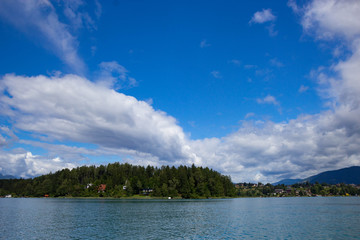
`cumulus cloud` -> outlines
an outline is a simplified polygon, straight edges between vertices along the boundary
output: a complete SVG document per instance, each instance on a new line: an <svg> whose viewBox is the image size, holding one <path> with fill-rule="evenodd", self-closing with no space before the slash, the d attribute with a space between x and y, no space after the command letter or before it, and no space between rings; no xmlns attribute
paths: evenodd
<svg viewBox="0 0 360 240"><path fill-rule="evenodd" d="M161 111L156 111L147 103L117 92L100 84L94 83L75 75L67 75L63 77L47 77L43 76L29 77L18 76L10 74L3 77L0 81L0 88L1 92L7 91L6 95L2 93L0 99L2 114L12 118L14 128L38 134L43 141L71 141L94 144L103 148L130 150L136 152L148 154L160 160L166 160L173 161L174 159L195 161L196 156L191 153L185 135L174 118Z"/></svg>
<svg viewBox="0 0 360 240"><path fill-rule="evenodd" d="M268 95L266 97L261 99L262 98L258 98L257 100L257 103L262 104L268 104L279 105L279 103L274 96Z"/></svg>
<svg viewBox="0 0 360 240"><path fill-rule="evenodd" d="M304 9L302 13L302 23L305 31L315 35L316 39L329 40L337 37L348 40L348 48L352 50L352 55L327 69L320 69L317 76L319 80L319 87L322 91L326 91L327 100L333 101L332 108L327 111L314 115L301 116L288 122L280 123L267 122L260 126L256 123L246 122L244 126L235 133L220 139L209 139L202 141L206 149L217 149L216 153L208 157L220 162L224 172L228 172L236 176L236 172L242 172L242 177L247 176L253 179L267 180L291 177L305 177L323 171L356 165L360 165L360 124L358 120L360 116L360 63L359 15L357 10L360 5L359 1L352 1L314 0L304 7L295 9ZM258 99L258 103L276 103L275 99L270 96L263 99ZM308 88L303 86L300 91L304 91ZM205 155L206 150L202 150Z"/></svg>
<svg viewBox="0 0 360 240"><path fill-rule="evenodd" d="M264 9L261 11L255 12L253 16L249 22L250 24L253 23L257 23L261 24L267 22L271 22L276 20L276 16L273 15L271 9Z"/></svg>
<svg viewBox="0 0 360 240"><path fill-rule="evenodd" d="M4 167L3 173L24 178L36 176L44 174L48 174L50 172L54 172L61 169L67 168L71 169L77 166L73 163L65 162L59 158L48 159L38 155L34 155L30 152L27 152L21 149L16 149L10 152L0 151L0 166Z"/></svg>
<svg viewBox="0 0 360 240"><path fill-rule="evenodd" d="M42 41L45 47L50 50L74 71L78 73L83 73L85 69L85 65L83 61L79 56L77 52L78 46L78 42L76 36L69 30L76 30L83 27L87 27L89 29L96 29L94 21L87 12L78 10L85 3L79 0L73 1L63 1L63 13L68 21L67 24L61 21L58 12L51 2L47 0L5 0L0 2L0 17L6 20L20 30L37 41Z"/></svg>
<svg viewBox="0 0 360 240"><path fill-rule="evenodd" d="M336 116L329 112L318 115L300 117L287 123L279 123L265 122L261 128L254 123L247 122L236 132L220 139L206 139L201 141L197 141L194 145L195 151L199 151L204 159L208 159L207 164L214 166L224 173L231 174L234 181L242 181L250 179L255 182L255 175L259 181L273 182L278 179L292 177L306 177L324 170L335 169L355 165L359 165L359 152L357 149L360 143L359 135L348 136L345 129L332 126L336 121Z"/></svg>
<svg viewBox="0 0 360 240"><path fill-rule="evenodd" d="M360 12L360 2L357 0L349 0L345 1L339 0L314 0L303 8L303 14L301 23L305 31L310 33L314 33L317 38L322 39L330 39L336 36L341 36L346 38L352 41L360 36L360 17L358 13Z"/></svg>
<svg viewBox="0 0 360 240"><path fill-rule="evenodd" d="M281 123L254 121L245 121L238 131L222 138L205 139L194 142L193 148L203 159L207 159L207 165L215 166L222 172L231 175L236 182L245 180L273 182L283 178L303 178L323 171L337 169L356 165L360 165L360 124L358 120L360 116L360 43L359 28L360 18L359 11L360 1L313 0L307 6L299 7L291 0L289 4L297 13L301 15L304 31L319 40L331 40L336 38L344 40L351 52L350 56L326 68L322 67L317 71L318 87L325 101L331 101L330 109L314 115L302 115L290 121ZM270 95L262 99L257 99L258 103L278 104L277 100ZM307 87L303 86L298 90L302 92L306 91Z"/></svg>

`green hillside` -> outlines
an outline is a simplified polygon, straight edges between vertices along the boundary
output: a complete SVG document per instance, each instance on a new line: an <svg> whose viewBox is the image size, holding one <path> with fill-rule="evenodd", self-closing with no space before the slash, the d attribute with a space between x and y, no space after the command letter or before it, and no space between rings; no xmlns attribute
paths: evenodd
<svg viewBox="0 0 360 240"><path fill-rule="evenodd" d="M159 168L149 166L145 167L141 166L135 166L128 164L113 163L106 166L82 166L71 170L67 169L30 179L16 179L0 180L0 196L11 194L15 196L44 197L42 196L59 197L67 196L76 197L129 197L135 195L147 195L157 197L205 198L210 197L230 197L235 195L235 188L230 178L219 173L209 168L180 166L178 168L166 166Z"/></svg>

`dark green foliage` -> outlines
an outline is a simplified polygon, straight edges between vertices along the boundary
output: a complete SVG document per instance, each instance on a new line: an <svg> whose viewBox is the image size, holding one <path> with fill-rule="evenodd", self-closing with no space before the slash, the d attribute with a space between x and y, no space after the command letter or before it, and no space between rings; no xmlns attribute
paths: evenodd
<svg viewBox="0 0 360 240"><path fill-rule="evenodd" d="M283 184L281 184L274 186L268 183L269 184L264 185L260 183L256 184L247 183L243 183L235 184L236 188L236 195L240 197L278 197L311 196L356 196L360 195L360 185L357 186L353 184L340 184L332 185L323 183L321 184L317 183L313 184L309 182L302 183L297 183L290 186L286 186Z"/></svg>
<svg viewBox="0 0 360 240"><path fill-rule="evenodd" d="M231 197L235 196L235 188L230 178L208 168L196 167L193 164L191 167L179 166L178 168L166 166L160 168L137 166L127 164L113 163L106 166L102 165L97 167L93 166L84 166L72 169L73 170L66 169L31 179L12 179L0 180L0 196L11 194L14 196L42 197L46 195L53 197L71 196L74 197L121 197L137 195L146 195L162 197L200 198L213 197ZM106 184L106 191L99 191L100 184ZM143 191L147 189L152 191Z"/></svg>

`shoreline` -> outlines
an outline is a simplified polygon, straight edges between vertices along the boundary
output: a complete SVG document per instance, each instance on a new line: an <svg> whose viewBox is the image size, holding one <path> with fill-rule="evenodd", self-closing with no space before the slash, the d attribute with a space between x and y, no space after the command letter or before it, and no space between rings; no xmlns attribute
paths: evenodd
<svg viewBox="0 0 360 240"><path fill-rule="evenodd" d="M332 197L360 197L360 196L347 196L343 195L345 196L286 196L278 197L280 196L260 197L252 197L248 196L244 197L222 197L200 198L191 198L171 197L172 198L166 197L151 197L147 196L143 197L142 196L120 197L74 197L70 196L52 197L7 197L10 198L23 198L44 199L91 199L98 200L102 199L109 200L209 200L230 199L238 199L259 198L314 198L321 197L319 198ZM5 197L0 197L1 198L7 198Z"/></svg>

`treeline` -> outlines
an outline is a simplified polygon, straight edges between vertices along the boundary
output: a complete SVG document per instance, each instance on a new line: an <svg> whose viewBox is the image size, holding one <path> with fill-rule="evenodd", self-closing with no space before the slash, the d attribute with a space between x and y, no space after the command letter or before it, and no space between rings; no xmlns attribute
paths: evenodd
<svg viewBox="0 0 360 240"><path fill-rule="evenodd" d="M272 197L274 192L275 192L275 186L274 186L269 183L265 185L264 185L261 183L256 184L252 183L248 183L244 182L245 183L239 183L235 185L236 189L236 196L241 197Z"/></svg>
<svg viewBox="0 0 360 240"><path fill-rule="evenodd" d="M356 196L360 195L360 186L357 186L353 184L346 184L342 183L333 185L332 184L322 183L321 184L317 182L313 184L309 183L310 182L306 182L304 183L300 183L294 184L290 187L297 189L301 192L306 193L306 189L307 191L314 195L329 196Z"/></svg>
<svg viewBox="0 0 360 240"><path fill-rule="evenodd" d="M340 183L342 184L335 184L335 185L323 183L321 184L317 182L315 183L303 182L305 183L299 183L287 186L283 184L274 186L269 183L265 185L261 183L256 184L250 183L241 183L235 184L236 190L236 195L240 197L274 197L313 196L360 196L360 185L348 184Z"/></svg>
<svg viewBox="0 0 360 240"><path fill-rule="evenodd" d="M235 196L235 188L230 178L208 168L197 167L193 165L190 167L184 166L174 167L164 166L160 168L149 166L145 167L141 166L135 166L128 164L113 163L113 164L94 166L84 166L72 169L73 170L65 169L31 179L14 179L0 180L0 197L9 194L16 197L41 197L45 196L54 197L127 197L137 195L148 195L156 197L206 198L211 197L231 197Z"/></svg>

